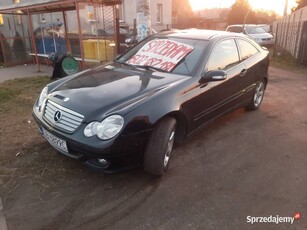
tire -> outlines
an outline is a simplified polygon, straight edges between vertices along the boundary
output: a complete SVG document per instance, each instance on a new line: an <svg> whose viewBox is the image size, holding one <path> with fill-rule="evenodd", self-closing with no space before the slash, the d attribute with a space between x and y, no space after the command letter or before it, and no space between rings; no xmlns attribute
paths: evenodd
<svg viewBox="0 0 307 230"><path fill-rule="evenodd" d="M263 100L266 87L266 84L264 80L260 80L256 85L253 97L251 103L245 107L247 109L245 110L252 111L257 110L260 106Z"/></svg>
<svg viewBox="0 0 307 230"><path fill-rule="evenodd" d="M165 118L158 123L154 129L148 142L144 155L143 167L146 172L150 174L155 175L161 176L166 172L168 168L175 137L176 119L169 117Z"/></svg>

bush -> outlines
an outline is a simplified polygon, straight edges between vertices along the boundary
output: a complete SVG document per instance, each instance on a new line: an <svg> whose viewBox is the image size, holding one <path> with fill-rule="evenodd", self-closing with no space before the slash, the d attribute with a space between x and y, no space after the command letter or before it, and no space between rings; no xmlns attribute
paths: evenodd
<svg viewBox="0 0 307 230"><path fill-rule="evenodd" d="M15 58L20 61L26 60L27 57L25 45L19 33L17 31L16 33L13 44L13 49Z"/></svg>
<svg viewBox="0 0 307 230"><path fill-rule="evenodd" d="M6 58L6 61L10 61L12 59L12 55L10 46L5 38L5 37L0 31L0 39L2 39L2 43L3 47L1 47L0 61L4 62L4 54Z"/></svg>

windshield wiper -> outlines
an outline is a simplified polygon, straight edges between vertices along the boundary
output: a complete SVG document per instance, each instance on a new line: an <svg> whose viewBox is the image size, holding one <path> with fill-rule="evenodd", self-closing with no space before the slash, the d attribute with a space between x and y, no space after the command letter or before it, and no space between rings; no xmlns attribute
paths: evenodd
<svg viewBox="0 0 307 230"><path fill-rule="evenodd" d="M130 65L138 68L143 68L147 70L157 71L162 72L169 72L167 71L157 67L146 65Z"/></svg>
<svg viewBox="0 0 307 230"><path fill-rule="evenodd" d="M134 65L128 63L115 60L114 62L124 65L132 67L134 67Z"/></svg>
<svg viewBox="0 0 307 230"><path fill-rule="evenodd" d="M115 60L114 62L124 65L131 67L140 68L142 68L148 70L163 72L169 72L167 71L157 67L146 65L135 65L124 62L119 61Z"/></svg>

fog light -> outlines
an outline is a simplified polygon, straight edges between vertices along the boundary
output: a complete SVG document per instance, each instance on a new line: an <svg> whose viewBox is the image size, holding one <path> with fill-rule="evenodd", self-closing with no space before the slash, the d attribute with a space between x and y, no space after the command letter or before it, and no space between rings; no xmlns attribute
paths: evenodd
<svg viewBox="0 0 307 230"><path fill-rule="evenodd" d="M97 160L102 166L106 166L110 163L108 161L102 158L98 158Z"/></svg>

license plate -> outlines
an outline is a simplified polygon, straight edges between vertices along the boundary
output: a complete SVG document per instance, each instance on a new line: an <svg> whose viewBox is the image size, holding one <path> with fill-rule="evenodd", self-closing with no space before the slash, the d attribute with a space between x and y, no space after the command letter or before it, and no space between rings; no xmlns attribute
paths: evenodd
<svg viewBox="0 0 307 230"><path fill-rule="evenodd" d="M52 146L58 150L65 152L63 153L68 153L68 151L66 141L59 138L55 136L43 128L42 127L42 131L43 135L46 139Z"/></svg>

